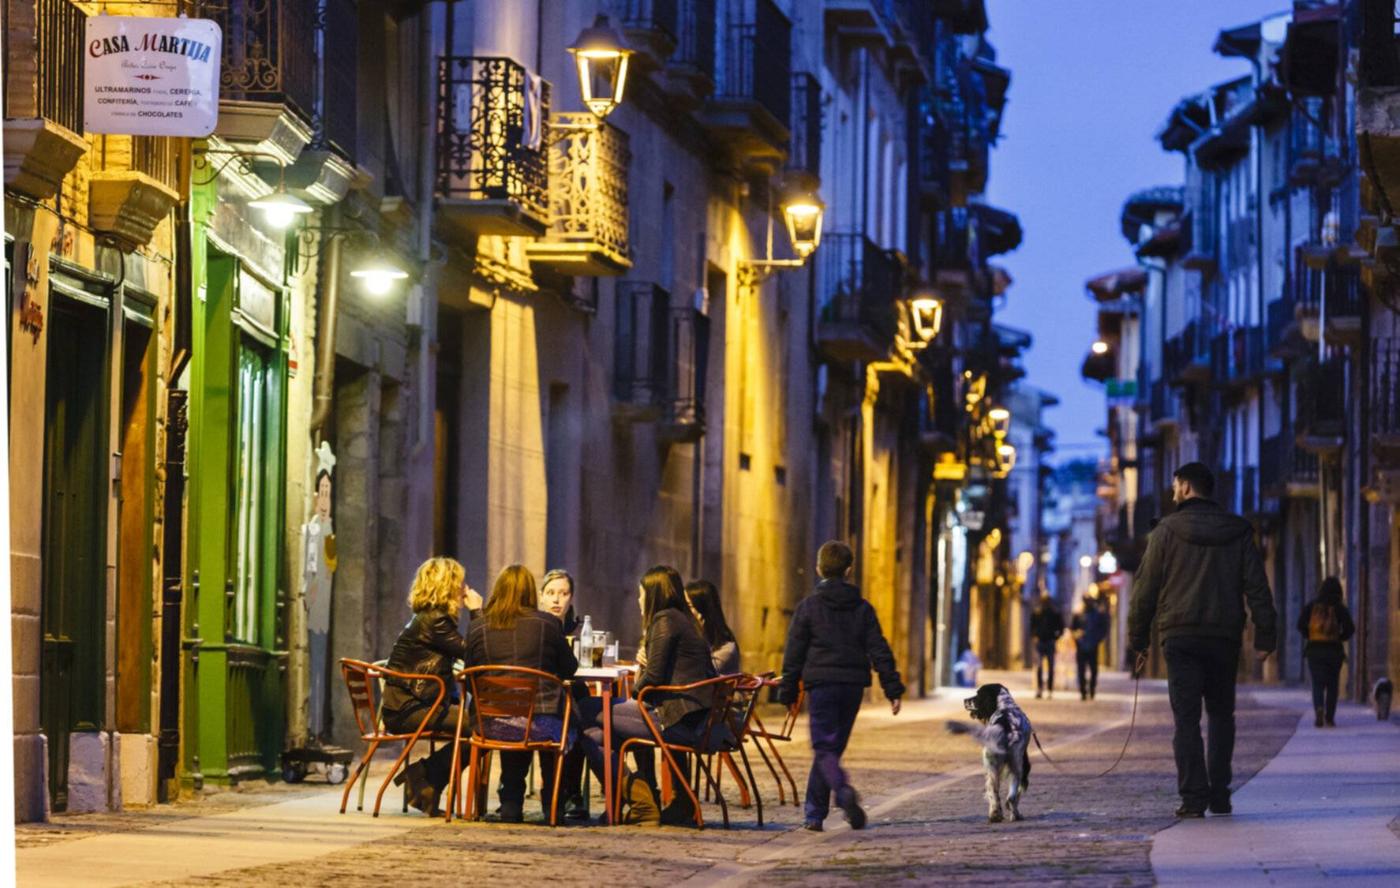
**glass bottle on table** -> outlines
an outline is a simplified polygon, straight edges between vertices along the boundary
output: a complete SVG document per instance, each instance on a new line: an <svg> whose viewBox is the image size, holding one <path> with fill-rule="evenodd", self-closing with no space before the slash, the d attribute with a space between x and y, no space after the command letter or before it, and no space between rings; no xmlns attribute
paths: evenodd
<svg viewBox="0 0 1400 888"><path fill-rule="evenodd" d="M590 665L591 652L594 641L590 615L585 615L579 630L578 651L577 658L581 666L586 666Z"/></svg>

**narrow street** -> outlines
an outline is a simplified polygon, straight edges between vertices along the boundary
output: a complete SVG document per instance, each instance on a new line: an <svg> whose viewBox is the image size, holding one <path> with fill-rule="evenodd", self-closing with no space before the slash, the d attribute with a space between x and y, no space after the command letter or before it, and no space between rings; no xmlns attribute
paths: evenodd
<svg viewBox="0 0 1400 888"><path fill-rule="evenodd" d="M898 718L873 705L862 715L846 760L872 819L866 832L852 833L835 814L821 835L800 831L800 810L778 805L768 775L758 776L765 798L765 829L754 827L754 811L731 807L732 830L722 829L717 806L706 806L707 829L565 828L440 823L387 810L377 822L364 813L336 814L339 790L310 784L212 795L202 801L117 814L70 815L19 827L19 881L26 886L153 884L176 885L380 885L387 874L408 885L435 878L461 884L501 880L508 872L558 884L705 885L779 884L834 885L881 881L907 884L998 883L1141 885L1154 883L1153 842L1190 831L1197 850L1214 834L1273 816L1286 824L1273 842L1296 846L1297 831L1318 828L1318 819L1305 801L1296 810L1248 809L1249 791L1239 793L1235 817L1173 827L1176 798L1170 743L1171 723L1162 682L1144 681L1128 755L1113 773L1097 780L1083 777L1108 767L1122 746L1132 710L1132 684L1124 675L1112 673L1098 699L1086 704L1064 689L1051 701L1034 700L1022 675L1007 675L1059 770L1036 753L1023 823L986 824L979 753L967 738L947 735L941 724L961 712L961 692L949 688L933 699L911 703ZM1290 741L1307 701L1296 691L1241 688L1235 786L1242 786ZM1394 759L1398 746L1392 740L1378 748L1352 745L1359 730L1395 731L1358 708L1343 708L1343 726L1325 742ZM800 784L810 757L803 724L785 756ZM1367 762L1358 758L1347 765L1362 781Z"/></svg>

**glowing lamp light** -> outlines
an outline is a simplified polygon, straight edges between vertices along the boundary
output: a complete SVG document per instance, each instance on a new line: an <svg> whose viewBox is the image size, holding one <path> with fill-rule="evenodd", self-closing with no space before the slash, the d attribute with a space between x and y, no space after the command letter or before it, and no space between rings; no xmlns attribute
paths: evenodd
<svg viewBox="0 0 1400 888"><path fill-rule="evenodd" d="M608 16L599 14L593 24L582 31L567 51L574 57L578 71L582 102L600 120L604 118L622 102L628 69L628 60L633 50L626 47L620 35L611 26Z"/></svg>
<svg viewBox="0 0 1400 888"><path fill-rule="evenodd" d="M1091 344L1091 352L1095 355L1103 356L1109 352L1110 348L1109 344L1102 340L1097 340Z"/></svg>
<svg viewBox="0 0 1400 888"><path fill-rule="evenodd" d="M992 424L994 433L999 438L1003 438L1008 434L1011 418L1010 412L1007 408L1000 406L991 408L988 412L988 416Z"/></svg>
<svg viewBox="0 0 1400 888"><path fill-rule="evenodd" d="M351 271L351 276L357 279L369 294L379 296L387 295L396 283L409 277L408 273L383 261L376 260L368 265Z"/></svg>
<svg viewBox="0 0 1400 888"><path fill-rule="evenodd" d="M1079 566L1084 569L1088 569L1094 565L1094 558L1090 555L1085 554L1079 558Z"/></svg>
<svg viewBox="0 0 1400 888"><path fill-rule="evenodd" d="M1116 558L1111 551L1106 551L1099 556L1098 563L1098 569L1101 574L1110 575L1118 572L1118 563Z"/></svg>
<svg viewBox="0 0 1400 888"><path fill-rule="evenodd" d="M943 303L940 299L930 296L921 296L911 300L910 307L915 331L922 341L926 343L936 338L941 328L943 309Z"/></svg>
<svg viewBox="0 0 1400 888"><path fill-rule="evenodd" d="M1017 455L1016 449L1013 445L1004 443L998 446L997 452L1002 468L1002 470L1009 473L1015 464Z"/></svg>
<svg viewBox="0 0 1400 888"><path fill-rule="evenodd" d="M312 213L313 209L309 204L284 190L280 189L272 194L248 202L249 207L260 210L268 224L278 229L284 229L290 226L298 216Z"/></svg>
<svg viewBox="0 0 1400 888"><path fill-rule="evenodd" d="M795 196L783 205L782 209L793 249L801 259L805 259L815 251L820 243L825 205L815 194L805 193Z"/></svg>

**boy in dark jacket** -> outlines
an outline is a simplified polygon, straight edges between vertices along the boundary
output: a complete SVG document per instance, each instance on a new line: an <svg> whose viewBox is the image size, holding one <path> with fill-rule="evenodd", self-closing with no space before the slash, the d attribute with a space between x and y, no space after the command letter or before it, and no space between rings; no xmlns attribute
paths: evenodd
<svg viewBox="0 0 1400 888"><path fill-rule="evenodd" d="M832 793L853 829L863 829L867 819L840 763L867 687L871 686L870 669L877 671L893 714L898 714L905 689L872 605L862 598L858 588L847 582L854 558L850 547L839 541L827 541L818 552L817 572L820 579L813 593L799 603L790 626L786 644L779 698L789 704L797 698L799 680L805 685L814 758L807 785L804 828L819 832L827 815Z"/></svg>

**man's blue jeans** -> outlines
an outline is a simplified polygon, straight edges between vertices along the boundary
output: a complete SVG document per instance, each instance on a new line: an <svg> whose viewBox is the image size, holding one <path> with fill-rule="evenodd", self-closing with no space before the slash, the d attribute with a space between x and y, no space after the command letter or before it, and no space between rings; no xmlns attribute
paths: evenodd
<svg viewBox="0 0 1400 888"><path fill-rule="evenodd" d="M823 821L829 812L832 792L836 795L837 805L847 800L852 792L840 761L848 742L865 693L865 687L858 684L825 684L807 688L806 699L809 711L809 730L814 756L806 791L805 815L808 820Z"/></svg>

